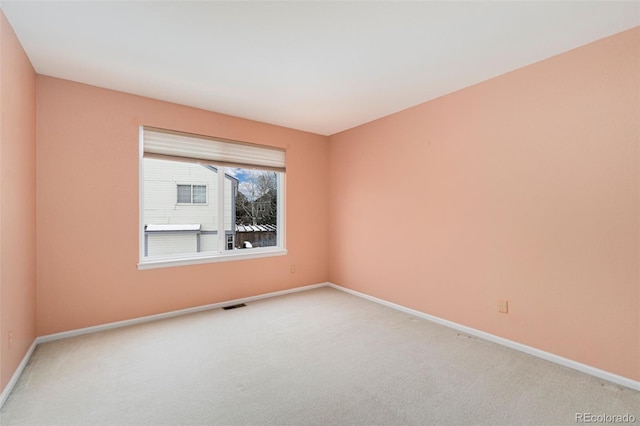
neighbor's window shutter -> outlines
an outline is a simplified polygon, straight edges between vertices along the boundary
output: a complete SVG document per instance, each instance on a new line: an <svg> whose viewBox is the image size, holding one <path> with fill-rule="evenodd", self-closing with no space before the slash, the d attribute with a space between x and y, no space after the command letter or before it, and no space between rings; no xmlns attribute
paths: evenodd
<svg viewBox="0 0 640 426"><path fill-rule="evenodd" d="M284 172L285 168L285 153L284 149L269 147L241 142L208 137L147 127L143 127L143 143L144 157L164 159L178 161L215 163L223 166L256 168Z"/></svg>

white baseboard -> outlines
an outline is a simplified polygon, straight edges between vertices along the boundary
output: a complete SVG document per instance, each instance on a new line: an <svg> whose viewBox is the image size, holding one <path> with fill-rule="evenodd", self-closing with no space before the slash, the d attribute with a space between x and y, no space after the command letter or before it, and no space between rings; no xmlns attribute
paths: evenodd
<svg viewBox="0 0 640 426"><path fill-rule="evenodd" d="M441 325L511 348L573 369L634 390L640 391L640 381L637 381L569 359L529 346L466 326L431 315L356 291L331 283L327 283L329 287L351 294L376 303L410 314Z"/></svg>
<svg viewBox="0 0 640 426"><path fill-rule="evenodd" d="M38 344L49 342L76 336L138 324L165 319L208 310L217 309L222 307L244 303L313 289L328 286L330 283L320 283L253 296L205 305L153 315L99 325L42 336L36 338L25 355L22 361L14 373L11 379L0 394L0 408L1 410L22 373Z"/></svg>
<svg viewBox="0 0 640 426"><path fill-rule="evenodd" d="M12 391L38 344L96 332L159 320L209 310L216 309L226 306L249 302L313 289L327 286L362 298L463 332L567 367L635 390L640 391L640 382L621 376L516 342L409 308L328 282L326 282L273 292L259 295L174 311L95 326L37 337L29 348L18 367L0 395L0 410Z"/></svg>
<svg viewBox="0 0 640 426"><path fill-rule="evenodd" d="M245 303L262 299L280 296L287 294L328 286L329 282L310 285L253 296L189 308L136 318L73 330L41 336L35 340L38 344L91 333L123 327L154 321L205 311L238 304Z"/></svg>
<svg viewBox="0 0 640 426"><path fill-rule="evenodd" d="M34 340L25 354L21 362L9 381L0 395L0 410L6 401L21 375L24 369L28 363L37 345L37 339Z"/></svg>

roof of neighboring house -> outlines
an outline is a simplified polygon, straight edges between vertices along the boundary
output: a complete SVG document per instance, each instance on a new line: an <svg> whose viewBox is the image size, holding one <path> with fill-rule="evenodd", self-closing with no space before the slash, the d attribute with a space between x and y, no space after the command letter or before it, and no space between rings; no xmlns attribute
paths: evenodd
<svg viewBox="0 0 640 426"><path fill-rule="evenodd" d="M151 232L168 231L200 231L202 225L198 224L164 224L160 225L154 224L148 224L144 230Z"/></svg>
<svg viewBox="0 0 640 426"><path fill-rule="evenodd" d="M179 231L201 231L201 224L148 224L145 229L148 232L156 232ZM277 225L236 225L235 230L238 232L277 232Z"/></svg>
<svg viewBox="0 0 640 426"><path fill-rule="evenodd" d="M209 164L202 164L200 165L211 170L217 173L218 169L217 167ZM225 173L225 177L236 182L237 183L239 183L239 179L229 174Z"/></svg>
<svg viewBox="0 0 640 426"><path fill-rule="evenodd" d="M236 225L236 232L274 232L277 230L277 226L273 225Z"/></svg>

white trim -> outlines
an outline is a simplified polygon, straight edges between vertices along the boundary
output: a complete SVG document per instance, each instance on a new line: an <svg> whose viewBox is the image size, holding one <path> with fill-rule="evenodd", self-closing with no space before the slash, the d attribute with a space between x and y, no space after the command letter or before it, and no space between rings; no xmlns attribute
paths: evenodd
<svg viewBox="0 0 640 426"><path fill-rule="evenodd" d="M0 410L4 406L4 402L5 403L17 382L30 359L38 343L38 338L34 339L34 340L25 354L21 362L17 368L9 381L0 395Z"/></svg>
<svg viewBox="0 0 640 426"><path fill-rule="evenodd" d="M0 408L1 410L22 373L38 344L101 331L154 321L219 308L226 306L249 302L324 287L329 287L424 319L487 340L573 369L635 390L640 391L640 382L599 369L507 339L412 309L328 282L325 282L243 298L190 308L116 322L37 337L32 344L18 367L0 395Z"/></svg>
<svg viewBox="0 0 640 426"><path fill-rule="evenodd" d="M287 255L289 251L277 248L254 248L244 250L240 249L227 252L222 254L206 255L194 257L186 257L182 258L174 257L165 259L149 260L140 261L137 266L139 270L143 270L169 267L184 266L198 264L243 260Z"/></svg>
<svg viewBox="0 0 640 426"><path fill-rule="evenodd" d="M253 296L189 308L152 315L95 326L52 334L38 337L35 341L39 344L101 331L113 329L175 317L204 311L216 309L226 306L239 304L299 292L305 291L330 285L327 283L309 285Z"/></svg>
<svg viewBox="0 0 640 426"><path fill-rule="evenodd" d="M225 211L226 206L225 203L225 195L226 191L225 184L225 167L219 167L217 175L217 213L216 211L217 219L217 236L218 254L221 255L226 254L226 246ZM230 223L231 231L235 231L235 223ZM234 200L233 185L231 188L231 200ZM234 205L229 206L231 212L233 212ZM231 217L231 221L234 221L233 217Z"/></svg>
<svg viewBox="0 0 640 426"><path fill-rule="evenodd" d="M144 160L143 156L144 152L144 130L143 126L139 126L139 160L138 164L139 178L139 190L138 194L139 208L139 224L138 228L139 246L139 259L143 259L145 256L145 243L144 220L144 196L143 198L144 190Z"/></svg>
<svg viewBox="0 0 640 426"><path fill-rule="evenodd" d="M640 382L621 376L557 355L498 336L450 321L387 301L353 290L328 282L328 286L333 288L350 294L391 308L465 333L471 335L496 343L563 366L627 387L640 392Z"/></svg>

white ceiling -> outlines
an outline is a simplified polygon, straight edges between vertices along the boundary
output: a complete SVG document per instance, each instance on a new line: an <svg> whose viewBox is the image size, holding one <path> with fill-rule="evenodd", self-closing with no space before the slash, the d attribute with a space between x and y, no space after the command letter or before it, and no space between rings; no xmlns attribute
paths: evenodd
<svg viewBox="0 0 640 426"><path fill-rule="evenodd" d="M38 73L316 133L331 135L635 26L640 25L640 1L528 1L415 2L386 1L365 2L327 1L250 2L124 1L86 2L5 0L0 4Z"/></svg>

